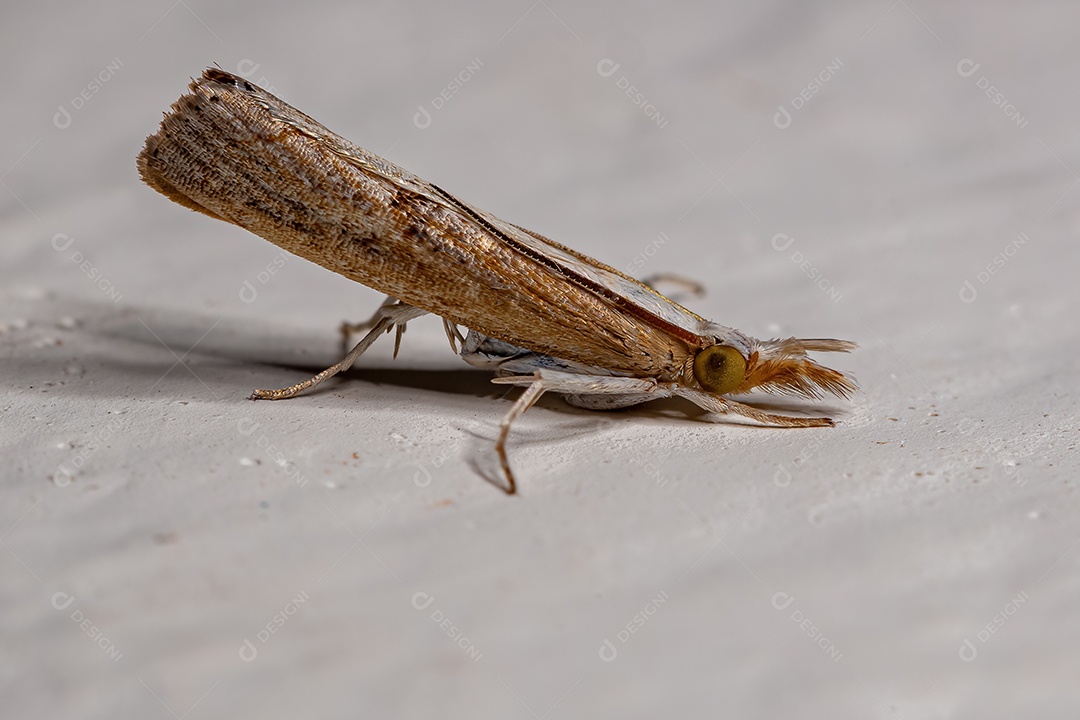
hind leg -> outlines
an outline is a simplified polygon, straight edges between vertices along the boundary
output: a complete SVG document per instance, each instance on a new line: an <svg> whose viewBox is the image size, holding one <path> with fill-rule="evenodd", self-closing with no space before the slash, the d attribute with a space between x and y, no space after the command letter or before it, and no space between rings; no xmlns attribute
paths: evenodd
<svg viewBox="0 0 1080 720"><path fill-rule="evenodd" d="M381 334L388 332L396 326L400 328L410 320L425 314L426 311L401 303L390 305L383 305L376 314L380 316L366 336L341 360L313 377L289 387L276 390L256 390L250 395L251 400L263 399L276 400L290 398L317 386L331 377L348 369L374 342Z"/></svg>

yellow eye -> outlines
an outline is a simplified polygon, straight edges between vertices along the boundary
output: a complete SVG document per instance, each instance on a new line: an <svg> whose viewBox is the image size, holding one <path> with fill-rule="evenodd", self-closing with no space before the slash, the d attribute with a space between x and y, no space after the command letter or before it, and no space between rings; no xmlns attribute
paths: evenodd
<svg viewBox="0 0 1080 720"><path fill-rule="evenodd" d="M715 345L703 349L696 354L694 361L694 376L703 388L717 394L729 393L736 389L744 380L747 362L741 353L733 347L721 345Z"/></svg>

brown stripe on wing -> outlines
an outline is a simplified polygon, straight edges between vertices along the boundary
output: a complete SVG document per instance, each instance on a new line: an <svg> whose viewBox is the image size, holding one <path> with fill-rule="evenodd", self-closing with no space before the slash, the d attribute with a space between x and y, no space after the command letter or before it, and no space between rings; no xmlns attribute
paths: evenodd
<svg viewBox="0 0 1080 720"><path fill-rule="evenodd" d="M568 280L648 325L665 332L685 342L692 347L701 347L707 344L706 339L652 313L608 288L564 266L554 259L546 257L519 241L512 238L497 228L471 208L433 183L427 183L447 201L480 225L487 231L523 255L557 272ZM572 253L576 256L583 257L578 253Z"/></svg>

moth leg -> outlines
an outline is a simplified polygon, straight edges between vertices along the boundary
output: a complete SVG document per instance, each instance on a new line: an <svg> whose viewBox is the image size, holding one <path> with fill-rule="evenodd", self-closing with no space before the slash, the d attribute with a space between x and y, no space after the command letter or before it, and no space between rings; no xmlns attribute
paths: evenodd
<svg viewBox="0 0 1080 720"><path fill-rule="evenodd" d="M387 296L369 320L359 323L350 323L346 321L341 324L340 329L342 336L342 353L348 349L348 343L351 335L363 330L373 328L384 314L385 309L398 306L404 304L392 296ZM399 354L401 339L407 328L407 320L397 324L395 328L395 343L393 357L395 360Z"/></svg>
<svg viewBox="0 0 1080 720"><path fill-rule="evenodd" d="M836 425L832 419L823 417L794 417L769 413L732 400L689 388L674 386L671 394L685 398L708 411L722 414L733 413L749 418L767 426L786 427L832 427Z"/></svg>
<svg viewBox="0 0 1080 720"><path fill-rule="evenodd" d="M347 350L350 337L354 334L374 327L382 316L384 309L402 303L392 296L387 296L369 320L359 323L342 322L340 329L342 337L342 353ZM443 317L444 330L454 354L459 352L459 344L463 344L465 339L461 334L456 325ZM396 326L395 346L393 356L395 360L398 355L402 336L407 328L407 324L403 322Z"/></svg>
<svg viewBox="0 0 1080 720"><path fill-rule="evenodd" d="M347 321L341 322L340 331L343 337L343 345L347 344L351 335L374 327L379 320L383 317L383 309L398 303L397 299L391 296L387 296L368 320L360 323L351 323Z"/></svg>
<svg viewBox="0 0 1080 720"><path fill-rule="evenodd" d="M496 443L495 448L499 458L501 467L507 481L507 494L513 495L517 492L515 478L509 464L506 448L506 444L512 424L519 417L537 401L545 390L543 380L537 379L531 383L523 394L518 399L500 422L500 430Z"/></svg>
<svg viewBox="0 0 1080 720"><path fill-rule="evenodd" d="M459 353L459 347L463 347L465 342L465 338L461 333L456 324L449 320L443 318L443 325L447 338L454 353Z"/></svg>
<svg viewBox="0 0 1080 720"><path fill-rule="evenodd" d="M534 358L538 356L528 350L494 338L489 337L470 329L461 344L459 355L466 362L476 368L498 371L503 370L502 374L522 374L531 376L532 371L540 368L531 366L522 368L508 366L513 361L525 358Z"/></svg>
<svg viewBox="0 0 1080 720"><path fill-rule="evenodd" d="M670 396L670 391L661 387L651 378L635 378L592 375L541 369L530 375L515 375L493 378L492 383L528 386L501 422L496 447L502 469L508 484L508 494L516 494L516 482L510 467L506 450L506 444L512 423L534 404L544 392L549 391L578 396L607 395L624 398L634 396L635 404L650 399Z"/></svg>
<svg viewBox="0 0 1080 720"><path fill-rule="evenodd" d="M250 395L251 400L263 399L276 400L290 398L317 386L331 377L348 369L374 342L382 334L389 331L396 326L402 326L408 321L425 314L426 311L399 302L392 305L385 305L379 309L380 317L368 333L343 359L311 378L295 385L277 390L256 390Z"/></svg>

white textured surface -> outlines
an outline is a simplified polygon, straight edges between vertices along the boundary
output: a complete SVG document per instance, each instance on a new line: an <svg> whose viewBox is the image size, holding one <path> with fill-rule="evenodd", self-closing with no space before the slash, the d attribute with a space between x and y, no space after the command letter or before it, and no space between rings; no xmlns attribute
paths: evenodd
<svg viewBox="0 0 1080 720"><path fill-rule="evenodd" d="M458 5L182 3L9 4L1 11L5 142L0 150L0 393L2 454L0 684L4 717L124 718L299 717L595 717L1068 718L1080 713L1077 480L1080 137L1076 132L1077 8L1059 3L779 3L596 4L587 8L560 0ZM167 106L209 62L242 71L340 133L474 203L619 266L692 275L710 289L694 310L753 334L844 337L863 343L855 355L829 359L859 377L865 391L851 404L826 404L844 423L830 431L782 431L712 423L676 402L615 414L588 414L547 398L519 424L510 448L524 494L508 499L481 477L493 467L492 440L509 398L449 353L437 321L414 321L395 363L384 340L342 381L289 403L247 403L251 388L286 386L337 359L336 323L368 316L377 294L291 257L261 284L278 251L257 237L174 206L138 183L133 158ZM437 622L443 616L475 647L471 658ZM791 103L822 72L829 80L798 110ZM436 110L431 102L462 71L469 79ZM1021 118L1011 118L980 86L996 86ZM81 617L100 630L114 657L78 626ZM658 122L619 87L640 87ZM238 300L245 280L259 291L252 304ZM792 116L786 130L773 123L779 104ZM422 130L412 120L424 104L432 123ZM71 116L66 129L53 124L59 105ZM596 68L607 58L620 66L606 78ZM970 304L959 297L966 280L978 293ZM807 261L834 296L799 267ZM240 659L247 639L258 656Z"/></svg>

